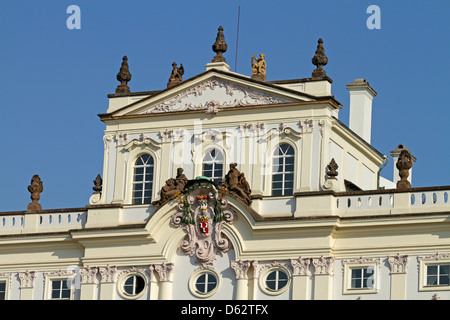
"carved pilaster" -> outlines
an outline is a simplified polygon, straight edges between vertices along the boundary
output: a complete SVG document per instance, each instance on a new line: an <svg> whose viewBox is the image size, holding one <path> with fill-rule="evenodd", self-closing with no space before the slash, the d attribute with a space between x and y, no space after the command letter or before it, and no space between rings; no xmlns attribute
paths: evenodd
<svg viewBox="0 0 450 320"><path fill-rule="evenodd" d="M236 279L248 279L247 272L251 265L251 261L235 260L231 260L231 268L235 271L236 277Z"/></svg>
<svg viewBox="0 0 450 320"><path fill-rule="evenodd" d="M116 282L116 279L117 267L107 265L109 266L104 267L100 267L99 266L98 271L100 274L102 283L112 283Z"/></svg>
<svg viewBox="0 0 450 320"><path fill-rule="evenodd" d="M35 271L26 271L24 272L19 272L20 288L32 288L34 287L34 283L36 276L36 275Z"/></svg>
<svg viewBox="0 0 450 320"><path fill-rule="evenodd" d="M99 268L95 267L83 267L78 271L80 271L81 279L81 284L93 284L97 283L97 276L99 272Z"/></svg>
<svg viewBox="0 0 450 320"><path fill-rule="evenodd" d="M321 256L320 258L314 258L312 259L312 263L314 267L314 275L333 275L333 269L334 257L325 257Z"/></svg>
<svg viewBox="0 0 450 320"><path fill-rule="evenodd" d="M407 271L407 266L409 259L410 258L406 255L401 256L398 254L395 256L390 256L389 255L388 260L390 267L390 273L393 274L405 274Z"/></svg>
<svg viewBox="0 0 450 320"><path fill-rule="evenodd" d="M299 257L298 259L291 259L290 262L292 266L294 276L311 276L311 273L309 269L311 261L311 259L309 258L303 258Z"/></svg>
<svg viewBox="0 0 450 320"><path fill-rule="evenodd" d="M160 282L167 282L171 281L171 277L173 269L174 264L172 263L163 263L161 264L157 264L153 265L155 271L158 273Z"/></svg>

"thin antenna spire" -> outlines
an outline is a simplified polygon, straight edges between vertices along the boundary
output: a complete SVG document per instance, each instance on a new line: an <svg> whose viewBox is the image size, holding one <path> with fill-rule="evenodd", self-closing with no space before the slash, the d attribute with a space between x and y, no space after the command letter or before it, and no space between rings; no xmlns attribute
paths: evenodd
<svg viewBox="0 0 450 320"><path fill-rule="evenodd" d="M236 49L235 67L235 71L236 73L237 65L238 50L238 46L239 30L240 13L240 4L238 7L238 17L237 32Z"/></svg>

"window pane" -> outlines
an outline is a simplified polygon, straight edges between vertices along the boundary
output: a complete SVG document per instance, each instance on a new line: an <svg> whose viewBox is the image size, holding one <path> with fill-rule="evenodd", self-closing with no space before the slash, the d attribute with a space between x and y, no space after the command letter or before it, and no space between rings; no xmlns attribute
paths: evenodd
<svg viewBox="0 0 450 320"><path fill-rule="evenodd" d="M439 278L439 285L448 285L450 284L450 280L449 275L440 275Z"/></svg>
<svg viewBox="0 0 450 320"><path fill-rule="evenodd" d="M432 266L428 266L427 269L427 274L430 275L437 275L437 271L438 267L437 265L430 265Z"/></svg>
<svg viewBox="0 0 450 320"><path fill-rule="evenodd" d="M427 285L437 285L437 276L433 275L428 275L427 278Z"/></svg>
<svg viewBox="0 0 450 320"><path fill-rule="evenodd" d="M61 287L61 281L54 280L53 282L52 280L52 289L60 289Z"/></svg>
<svg viewBox="0 0 450 320"><path fill-rule="evenodd" d="M145 281L142 277L138 276L136 276L136 286L135 293L138 294L144 290L145 286Z"/></svg>
<svg viewBox="0 0 450 320"><path fill-rule="evenodd" d="M351 288L361 288L361 279L355 279L357 278L351 280Z"/></svg>
<svg viewBox="0 0 450 320"><path fill-rule="evenodd" d="M0 282L0 300L5 300L6 296L5 298L6 290L6 282Z"/></svg>

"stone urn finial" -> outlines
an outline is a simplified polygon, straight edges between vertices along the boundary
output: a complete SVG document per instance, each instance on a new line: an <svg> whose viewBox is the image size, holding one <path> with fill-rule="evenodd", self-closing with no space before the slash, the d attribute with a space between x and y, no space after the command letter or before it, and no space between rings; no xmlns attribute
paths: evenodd
<svg viewBox="0 0 450 320"><path fill-rule="evenodd" d="M122 82L117 86L116 90L116 94L122 95L126 95L130 93L130 89L127 84L131 79L132 77L131 73L129 71L128 60L127 56L124 56L123 59L120 70L116 77L119 82Z"/></svg>
<svg viewBox="0 0 450 320"><path fill-rule="evenodd" d="M324 66L328 63L328 59L326 55L325 56L325 52L323 44L323 40L320 38L318 41L318 43L316 51L314 57L312 58L312 62L317 68L313 71L312 75L312 79L314 80L318 80L323 79L326 77L326 73L322 66Z"/></svg>
<svg viewBox="0 0 450 320"><path fill-rule="evenodd" d="M226 60L224 56L223 58L223 53L227 51L227 44L225 41L225 39L223 31L224 30L222 26L218 27L218 31L215 43L212 45L212 49L216 54L216 55L212 60L212 62L226 62Z"/></svg>
<svg viewBox="0 0 450 320"><path fill-rule="evenodd" d="M337 173L338 166L334 158L332 158L332 159L328 165L327 166L327 171L328 179L336 179L337 175L338 177L338 171Z"/></svg>
<svg viewBox="0 0 450 320"><path fill-rule="evenodd" d="M94 181L93 179L94 187L93 186L94 193L101 193L102 189L102 182L103 182L101 177L99 173L95 179Z"/></svg>
<svg viewBox="0 0 450 320"><path fill-rule="evenodd" d="M33 176L31 180L31 184L28 186L28 190L31 194L30 198L31 198L32 202L28 205L27 210L27 212L42 210L41 206L38 202L40 198L40 194L43 190L43 183L39 176L37 174Z"/></svg>
<svg viewBox="0 0 450 320"><path fill-rule="evenodd" d="M411 188L411 184L408 180L409 175L409 171L412 167L413 163L412 155L411 154L408 150L404 149L403 149L400 154L400 155L396 164L396 166L399 171L400 180L397 183L397 189L407 189Z"/></svg>

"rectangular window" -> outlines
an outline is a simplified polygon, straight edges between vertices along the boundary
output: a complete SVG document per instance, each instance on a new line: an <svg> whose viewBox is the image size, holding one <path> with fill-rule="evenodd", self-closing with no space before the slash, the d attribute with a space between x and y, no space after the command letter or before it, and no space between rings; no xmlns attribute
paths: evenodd
<svg viewBox="0 0 450 320"><path fill-rule="evenodd" d="M427 268L426 285L429 286L449 286L450 284L450 264L435 264L431 265L428 265Z"/></svg>
<svg viewBox="0 0 450 320"><path fill-rule="evenodd" d="M347 295L370 294L377 294L379 290L379 286L380 258L376 258L366 257L368 258L348 259L343 260L343 266L344 270L343 279L343 294Z"/></svg>
<svg viewBox="0 0 450 320"><path fill-rule="evenodd" d="M51 283L51 299L70 299L70 288L68 288L67 281L66 279L61 279L59 280L52 280Z"/></svg>

